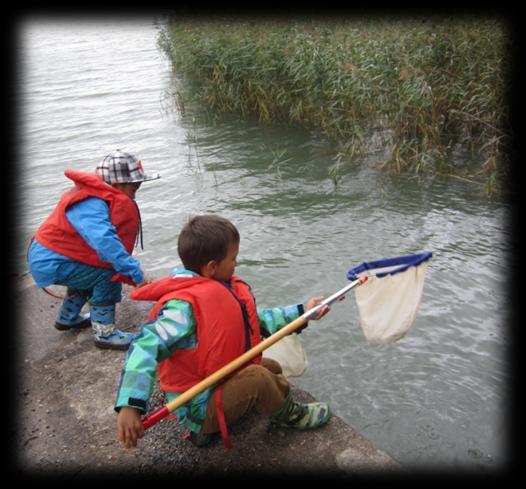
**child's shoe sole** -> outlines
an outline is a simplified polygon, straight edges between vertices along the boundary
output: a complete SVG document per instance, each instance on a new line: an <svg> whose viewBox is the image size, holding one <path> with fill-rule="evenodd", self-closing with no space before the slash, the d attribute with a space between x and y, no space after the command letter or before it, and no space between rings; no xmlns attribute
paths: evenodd
<svg viewBox="0 0 526 489"><path fill-rule="evenodd" d="M55 325L54 325L56 329L61 331L74 330L84 329L90 327L91 323L90 319L85 319L78 323L70 325L58 322L55 322Z"/></svg>
<svg viewBox="0 0 526 489"><path fill-rule="evenodd" d="M117 343L113 343L95 340L94 339L94 344L97 348L102 349L108 349L124 351L129 349L130 343L123 343L121 344Z"/></svg>

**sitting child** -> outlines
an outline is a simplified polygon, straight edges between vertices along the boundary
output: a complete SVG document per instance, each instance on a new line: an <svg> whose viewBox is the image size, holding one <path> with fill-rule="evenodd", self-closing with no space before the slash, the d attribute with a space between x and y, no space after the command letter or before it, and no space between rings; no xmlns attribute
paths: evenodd
<svg viewBox="0 0 526 489"><path fill-rule="evenodd" d="M234 275L240 240L236 227L227 219L212 215L193 217L183 229L178 240L178 252L185 269L175 269L173 274L136 289L131 294L132 299L156 301L147 322L143 325L141 334L133 341L127 354L119 385L115 408L118 413L117 424L118 439L127 449L135 446L144 433L141 417L148 409L148 402L152 393L157 369L162 390L170 401L260 342L262 337L272 334L304 313L304 306L300 304L279 308L258 309L250 287L240 278ZM260 413L270 415L272 423L278 426L305 430L325 425L332 415L326 403L297 403L291 397L289 383L282 374L279 362L259 356L216 385L205 390L175 411L179 423L190 429L190 440L201 447L210 441L211 434L219 431L228 446L228 437L225 426L239 418L253 408ZM307 310L319 305L324 297L314 297L305 304ZM319 319L327 313L329 306L324 306L313 319Z"/></svg>

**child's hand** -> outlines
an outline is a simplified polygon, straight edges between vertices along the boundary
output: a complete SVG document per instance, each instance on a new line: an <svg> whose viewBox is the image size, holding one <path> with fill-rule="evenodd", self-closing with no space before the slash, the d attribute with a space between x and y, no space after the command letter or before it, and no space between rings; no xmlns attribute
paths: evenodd
<svg viewBox="0 0 526 489"><path fill-rule="evenodd" d="M325 298L324 296L317 296L307 301L307 302L304 306L305 311L307 311L317 306L322 303ZM312 319L317 320L321 319L324 315L328 313L330 309L328 305L326 305L320 309L316 315L311 318Z"/></svg>
<svg viewBox="0 0 526 489"><path fill-rule="evenodd" d="M129 407L122 407L118 415L117 422L117 439L127 448L137 447L137 439L142 437L144 434L144 428L141 421L141 414L139 410Z"/></svg>
<svg viewBox="0 0 526 489"><path fill-rule="evenodd" d="M149 284L152 283L153 280L149 277L145 275L143 280L140 284L136 284L135 287L135 288L139 288Z"/></svg>

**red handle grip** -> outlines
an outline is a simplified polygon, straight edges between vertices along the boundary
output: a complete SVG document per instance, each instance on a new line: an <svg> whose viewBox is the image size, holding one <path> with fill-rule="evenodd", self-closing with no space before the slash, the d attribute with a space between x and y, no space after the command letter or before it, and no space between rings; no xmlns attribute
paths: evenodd
<svg viewBox="0 0 526 489"><path fill-rule="evenodd" d="M142 419L142 423L145 430L149 428L165 417L171 413L166 406L162 406L150 414L146 416Z"/></svg>

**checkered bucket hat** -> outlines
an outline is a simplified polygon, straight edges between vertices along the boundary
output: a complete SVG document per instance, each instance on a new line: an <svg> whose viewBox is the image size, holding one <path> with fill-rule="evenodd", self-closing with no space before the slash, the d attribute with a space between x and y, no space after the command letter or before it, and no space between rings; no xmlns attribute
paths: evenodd
<svg viewBox="0 0 526 489"><path fill-rule="evenodd" d="M99 164L96 168L95 173L103 179L107 184L122 183L133 183L154 180L160 178L160 174L145 175L141 161L136 159L135 156L117 149L106 156Z"/></svg>

